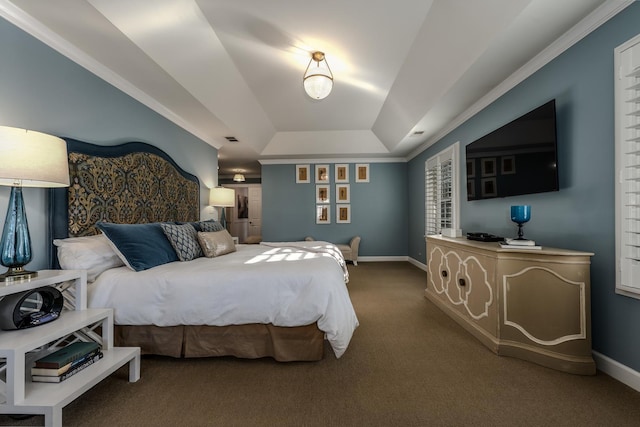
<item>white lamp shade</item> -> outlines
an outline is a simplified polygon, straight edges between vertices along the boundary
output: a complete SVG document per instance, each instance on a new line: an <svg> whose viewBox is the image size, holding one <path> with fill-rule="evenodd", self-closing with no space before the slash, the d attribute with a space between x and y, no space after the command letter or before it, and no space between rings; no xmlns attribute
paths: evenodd
<svg viewBox="0 0 640 427"><path fill-rule="evenodd" d="M18 184L24 187L62 187L69 186L69 172L66 143L63 139L43 133L17 128L0 126L0 185L11 186Z"/></svg>
<svg viewBox="0 0 640 427"><path fill-rule="evenodd" d="M233 189L220 187L215 187L210 190L210 194L209 205L217 207L233 207L235 204L235 192Z"/></svg>
<svg viewBox="0 0 640 427"><path fill-rule="evenodd" d="M245 176L242 174L235 174L233 177L233 181L238 182L244 182L245 180Z"/></svg>

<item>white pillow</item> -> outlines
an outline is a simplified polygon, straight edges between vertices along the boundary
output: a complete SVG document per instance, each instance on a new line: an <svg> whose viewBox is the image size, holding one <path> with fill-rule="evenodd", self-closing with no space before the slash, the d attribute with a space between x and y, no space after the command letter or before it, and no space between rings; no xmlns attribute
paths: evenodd
<svg viewBox="0 0 640 427"><path fill-rule="evenodd" d="M53 242L57 247L58 260L62 269L83 270L87 270L87 278L88 282L94 282L97 276L108 269L123 266L124 264L113 249L108 240L102 233L101 235L87 236L54 240Z"/></svg>

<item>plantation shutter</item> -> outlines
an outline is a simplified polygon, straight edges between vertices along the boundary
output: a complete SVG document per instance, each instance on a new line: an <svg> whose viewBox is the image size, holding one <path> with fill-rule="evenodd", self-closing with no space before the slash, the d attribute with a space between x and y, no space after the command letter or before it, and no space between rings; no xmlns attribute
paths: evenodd
<svg viewBox="0 0 640 427"><path fill-rule="evenodd" d="M441 234L456 235L460 233L457 229L458 219L456 198L458 197L456 168L458 143L454 145L426 161L425 166L425 235Z"/></svg>
<svg viewBox="0 0 640 427"><path fill-rule="evenodd" d="M616 260L617 264L616 275L616 292L640 299L640 36L638 36L615 49L614 56L616 74L615 85L615 100L616 166Z"/></svg>

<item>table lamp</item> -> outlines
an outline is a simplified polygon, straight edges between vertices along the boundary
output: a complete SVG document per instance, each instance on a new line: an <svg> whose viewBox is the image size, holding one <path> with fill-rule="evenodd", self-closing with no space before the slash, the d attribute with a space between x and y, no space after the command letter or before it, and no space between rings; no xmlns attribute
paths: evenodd
<svg viewBox="0 0 640 427"><path fill-rule="evenodd" d="M60 138L42 133L13 127L0 126L0 185L12 186L0 246L0 263L9 269L0 276L0 282L22 280L37 276L37 272L26 271L23 266L31 261L32 255L30 238L22 191L22 187L35 187L44 188L69 186L69 174L66 142Z"/></svg>
<svg viewBox="0 0 640 427"><path fill-rule="evenodd" d="M225 207L233 207L235 204L235 192L232 188L216 187L210 190L210 195L209 206L222 207L220 218L220 222L224 228L226 228Z"/></svg>

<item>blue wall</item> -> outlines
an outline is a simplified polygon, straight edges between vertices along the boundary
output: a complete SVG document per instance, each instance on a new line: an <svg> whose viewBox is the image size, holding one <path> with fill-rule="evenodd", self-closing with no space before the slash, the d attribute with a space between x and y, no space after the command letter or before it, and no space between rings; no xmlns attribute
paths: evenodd
<svg viewBox="0 0 640 427"><path fill-rule="evenodd" d="M0 125L31 129L63 137L67 137L103 145L112 145L132 140L146 142L156 146L169 154L184 169L198 176L201 181L201 200L204 217L207 213L205 205L209 195L205 188L215 186L217 177L217 150L193 136L19 29L0 17L0 56L2 60L0 67ZM34 255L28 269L46 268L46 211L45 189L24 188L24 193ZM9 187L0 187L0 220L5 217L9 191Z"/></svg>
<svg viewBox="0 0 640 427"><path fill-rule="evenodd" d="M556 192L489 200L467 202L463 187L461 210L462 231L484 231L511 237L516 231L508 216L509 205L529 203L532 207L532 220L525 225L525 235L544 245L593 252L591 274L593 349L636 370L640 370L640 301L615 294L614 169L614 90L613 49L640 32L640 3L636 2L594 32L449 134L409 163L409 255L425 263L424 238L424 163L427 158L456 141L461 143L461 178L464 178L464 146L491 131L551 99L556 98L558 125L558 165L560 176L560 191Z"/></svg>
<svg viewBox="0 0 640 427"><path fill-rule="evenodd" d="M407 250L407 167L407 163L370 163L370 183L355 183L355 163L349 163L351 211L351 224L336 224L335 199L334 164L330 164L330 188L331 224L315 224L315 198L314 167L311 163L311 184L296 184L296 166L292 164L262 166L263 239L267 241L284 241L301 240L307 236L336 243L347 243L353 236L358 235L362 238L359 251L359 256L407 256Z"/></svg>

